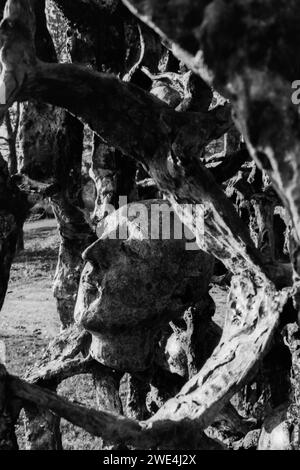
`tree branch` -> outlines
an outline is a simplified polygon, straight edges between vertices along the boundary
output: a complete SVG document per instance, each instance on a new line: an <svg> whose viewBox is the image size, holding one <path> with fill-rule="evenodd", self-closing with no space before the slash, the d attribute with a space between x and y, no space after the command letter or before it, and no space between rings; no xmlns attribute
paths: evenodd
<svg viewBox="0 0 300 470"><path fill-rule="evenodd" d="M290 293L286 291L277 292L273 282L278 283L274 266L265 266L262 257L252 242L247 228L242 223L233 206L207 169L201 164L200 159L208 143L228 130L230 123L228 107L217 108L207 113L177 113L152 96L136 87L122 82L112 77L95 73L69 64L59 65L37 62L32 45L27 39L33 35L28 31L25 35L21 32L28 29L27 24L10 23L10 12L5 18L0 30L4 43L2 48L3 80L6 92L4 109L15 100L39 99L65 108L88 123L93 130L111 144L145 165L158 186L165 192L183 221L190 227L201 247L221 260L237 277L233 278L231 296L231 312L219 347L198 375L187 384L179 395L165 405L147 426L147 431L155 434L153 443L163 442L166 429L171 442L179 431L194 442L192 434L208 426L228 400L255 374L260 360L268 350L275 330ZM186 203L204 205L205 234L185 206ZM48 396L47 406L58 409L68 419L72 419L72 412L67 404L57 403L52 396ZM131 438L140 445L139 437L140 425L126 422L131 431ZM29 399L30 391L18 380L14 387L14 393L23 393L23 398ZM187 19L189 10L184 8L183 23L178 16L173 17L181 26ZM192 1L196 12L208 3ZM175 14L173 2L167 2L171 13ZM19 4L20 0L10 0L9 5ZM80 410L80 418L84 420L84 411ZM35 394L38 401L38 390Z"/></svg>
<svg viewBox="0 0 300 470"><path fill-rule="evenodd" d="M93 360L89 357L84 357L88 352L90 341L90 334L86 331L81 329L74 325L62 331L48 346L40 360L25 374L25 379L31 383L46 386L50 384L50 386L57 385L67 378L87 372L93 367Z"/></svg>
<svg viewBox="0 0 300 470"><path fill-rule="evenodd" d="M180 445L189 445L189 450L206 442L201 431L210 425L229 399L256 374L260 361L269 348L272 334L277 328L280 314L290 295L289 291L276 292L272 284L258 283L257 279L250 282L248 277L243 276L234 278L230 301L230 306L234 313L227 320L222 338L219 346L200 372L186 384L178 395L166 403L153 418L143 423L139 423L104 412L96 412L74 405L52 393L30 385L14 377L9 378L10 389L13 396L51 410L62 417L94 434L116 443L121 442L141 448L175 448ZM182 443L183 435L186 439ZM260 312L259 318L256 311Z"/></svg>
<svg viewBox="0 0 300 470"><path fill-rule="evenodd" d="M67 420L76 426L84 429L93 435L101 437L105 440L127 445L131 445L139 449L153 449L157 448L164 449L186 448L187 449L220 449L223 447L207 437L194 425L190 426L191 423L181 423L177 424L171 421L165 421L161 422L157 425L137 422L112 413L99 411L87 408L78 404L74 404L50 391L41 388L35 385L31 385L20 379L12 376L8 376L8 385L11 395L23 401L31 403L45 409L49 409L59 416Z"/></svg>
<svg viewBox="0 0 300 470"><path fill-rule="evenodd" d="M207 212L207 235L206 244L200 246L220 259L234 272L245 268L245 263L263 267L263 261L254 246L247 230L239 218L233 206L215 182L209 171L202 165L199 159L209 141L219 137L227 131L230 125L229 115L231 110L226 106L216 108L208 113L177 113L156 98L140 89L110 76L96 73L70 64L40 64L25 73L23 85L18 92L18 100L39 99L65 108L88 123L92 129L113 146L118 148L124 153L132 156L145 165L160 188L179 203L206 204ZM209 235L210 229L208 223L213 225L220 234L219 241L220 245L216 247L215 236L210 240ZM233 245L237 256L234 264L231 262ZM227 228L225 232L219 225L220 214L223 222ZM195 233L200 243L203 234ZM194 232L198 229L193 224L189 226Z"/></svg>
<svg viewBox="0 0 300 470"><path fill-rule="evenodd" d="M295 229L296 246L292 253L293 262L298 279L300 274L300 261L298 257L300 241L300 188L299 181L300 175L298 158L300 143L299 129L300 119L297 107L292 101L292 83L300 77L299 44L300 35L298 25L300 14L300 3L295 1L288 6L284 0L258 1L252 0L246 3L240 0L235 0L231 2L207 0L203 1L187 0L182 1L179 9L177 1L169 1L167 6L154 0L123 0L124 4L137 16L151 27L181 53L183 60L192 64L196 72L232 101L236 114L237 125L243 134L250 154L260 168L267 172L290 215ZM281 32L274 35L274 31Z"/></svg>
<svg viewBox="0 0 300 470"><path fill-rule="evenodd" d="M210 169L217 183L221 184L221 183L225 182L234 176L241 169L242 165L251 159L251 156L246 148L243 148L238 151L232 154L227 154L219 165Z"/></svg>
<svg viewBox="0 0 300 470"><path fill-rule="evenodd" d="M206 217L208 238L201 247L220 259L234 272L245 269L248 265L257 266L262 271L263 261L254 246L247 230L237 215L233 206L215 182L209 171L204 168L199 159L208 143L224 134L231 127L229 106L218 107L207 113L178 113L148 93L127 83L123 83L108 75L99 74L70 64L47 64L36 61L33 50L22 37L16 23L8 36L3 28L9 18L4 18L0 32L5 39L3 48L12 65L17 60L19 74L22 69L22 80L17 83L17 89L11 86L11 72L3 77L4 83L10 83L6 88L11 91L3 108L7 107L18 95L18 100L40 99L49 103L65 108L88 123L92 129L113 146L118 148L124 153L133 157L145 165L160 188L168 194L171 200L175 198L177 203L206 204L207 213ZM23 64L20 56L21 42L31 60ZM197 233L198 228L189 220L189 226L200 242L202 234ZM210 239L210 223L216 230ZM219 246L215 242L215 234L219 233ZM235 252L235 262L231 262L233 248ZM10 0L17 2L21 0Z"/></svg>

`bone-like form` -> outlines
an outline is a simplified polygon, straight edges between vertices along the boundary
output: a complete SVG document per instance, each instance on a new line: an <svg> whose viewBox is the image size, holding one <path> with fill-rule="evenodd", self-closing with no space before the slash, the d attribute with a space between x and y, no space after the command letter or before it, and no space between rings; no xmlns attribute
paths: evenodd
<svg viewBox="0 0 300 470"><path fill-rule="evenodd" d="M160 329L172 319L182 316L186 308L197 303L207 293L214 266L213 258L196 248L191 239L191 234L182 224L167 201L154 200L125 206L105 219L100 239L87 249L84 255L87 263L83 271L75 311L75 320L92 333L93 339L91 348L92 356L101 363L114 369L133 371L144 370L149 367L153 359L155 342Z"/></svg>

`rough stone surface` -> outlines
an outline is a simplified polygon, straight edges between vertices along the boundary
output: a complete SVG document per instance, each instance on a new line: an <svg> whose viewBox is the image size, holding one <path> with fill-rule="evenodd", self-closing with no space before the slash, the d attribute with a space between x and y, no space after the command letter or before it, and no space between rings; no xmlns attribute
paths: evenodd
<svg viewBox="0 0 300 470"><path fill-rule="evenodd" d="M91 352L98 361L113 368L128 370L143 370L151 365L155 340L163 325L167 324L171 319L181 317L187 307L197 303L207 292L214 265L212 257L199 251L186 251L186 239L178 240L174 239L173 210L171 217L170 239L164 240L160 232L164 220L161 216L159 225L148 220L151 206L161 203L166 215L170 212L170 205L163 201L151 201L138 205L127 205L104 220L102 237L85 252L86 265L83 271L75 313L76 321L92 332L93 338ZM125 239L112 239L118 231ZM151 232L156 239L149 240Z"/></svg>

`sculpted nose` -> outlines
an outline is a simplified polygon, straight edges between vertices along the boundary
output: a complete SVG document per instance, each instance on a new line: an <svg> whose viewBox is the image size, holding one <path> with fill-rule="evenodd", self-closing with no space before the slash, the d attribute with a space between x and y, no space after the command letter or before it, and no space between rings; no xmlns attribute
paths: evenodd
<svg viewBox="0 0 300 470"><path fill-rule="evenodd" d="M95 243L94 243L85 250L82 255L83 260L86 261L90 262L92 264L97 261L97 251L95 247Z"/></svg>

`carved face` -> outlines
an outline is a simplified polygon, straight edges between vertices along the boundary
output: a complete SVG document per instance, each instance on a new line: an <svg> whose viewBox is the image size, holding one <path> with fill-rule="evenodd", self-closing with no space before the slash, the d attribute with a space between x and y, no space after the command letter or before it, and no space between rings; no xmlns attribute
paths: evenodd
<svg viewBox="0 0 300 470"><path fill-rule="evenodd" d="M153 358L154 346L162 326L167 324L171 319L182 315L186 307L196 303L207 290L213 268L212 258L200 251L186 251L186 239L174 240L174 213L171 217L170 239L164 241L161 232L163 217L156 225L149 215L154 204L159 201L148 201L142 205L138 214L136 210L136 204L124 207L106 219L101 238L84 253L86 264L82 274L75 314L75 321L91 332L93 337L91 353L98 361L112 368L132 371L143 370L149 366ZM166 211L170 211L170 205L161 200Z"/></svg>

